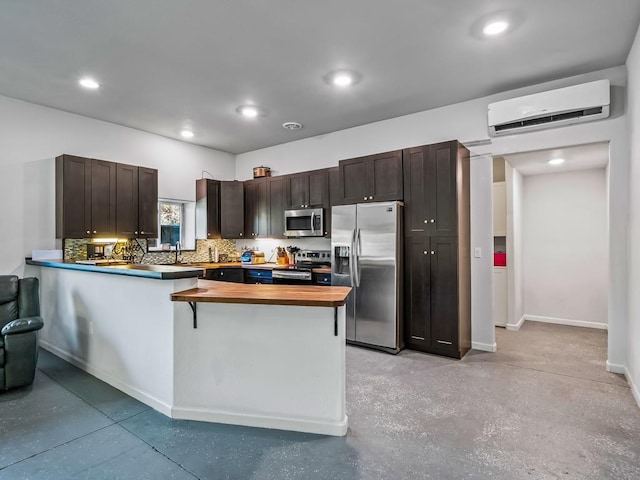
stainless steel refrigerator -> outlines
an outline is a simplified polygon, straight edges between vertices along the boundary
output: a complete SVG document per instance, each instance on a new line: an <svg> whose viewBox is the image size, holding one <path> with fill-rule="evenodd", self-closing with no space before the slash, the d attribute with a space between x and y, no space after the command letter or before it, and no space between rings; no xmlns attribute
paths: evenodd
<svg viewBox="0 0 640 480"><path fill-rule="evenodd" d="M336 206L332 208L332 251L332 285L341 286L349 286L353 288L346 305L346 334L348 342L370 346L396 354L403 346L401 326L402 312L402 278L400 266L402 262L402 204L398 202L380 202L363 204Z"/></svg>

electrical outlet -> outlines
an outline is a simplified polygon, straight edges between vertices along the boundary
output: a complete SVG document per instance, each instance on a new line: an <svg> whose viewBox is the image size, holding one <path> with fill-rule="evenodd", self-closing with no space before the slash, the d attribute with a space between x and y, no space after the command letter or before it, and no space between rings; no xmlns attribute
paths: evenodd
<svg viewBox="0 0 640 480"><path fill-rule="evenodd" d="M89 323L89 331L90 335L93 335L94 333L93 323L91 320Z"/></svg>
<svg viewBox="0 0 640 480"><path fill-rule="evenodd" d="M475 247L474 252L474 257L477 258L481 258L482 254L481 249L481 247Z"/></svg>

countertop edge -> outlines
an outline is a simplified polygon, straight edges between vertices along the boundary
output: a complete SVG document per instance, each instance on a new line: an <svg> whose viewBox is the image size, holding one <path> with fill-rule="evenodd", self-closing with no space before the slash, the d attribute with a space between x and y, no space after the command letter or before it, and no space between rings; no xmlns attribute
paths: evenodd
<svg viewBox="0 0 640 480"><path fill-rule="evenodd" d="M178 302L213 303L238 304L270 305L291 306L329 307L330 308L344 306L349 293L339 300L299 298L282 298L281 296L270 298L262 296L257 296L253 297L246 295L241 295L230 293L224 293L220 296L207 296L205 291L212 287L204 288L200 287L178 292L171 294L171 301ZM323 286L317 286L319 292L326 292L329 287ZM256 285L247 285L251 288L260 287ZM198 293L205 293L199 296Z"/></svg>
<svg viewBox="0 0 640 480"><path fill-rule="evenodd" d="M114 275L119 275L160 280L174 280L186 278L199 278L203 276L205 269L198 267L179 267L183 271L167 272L157 272L146 270L136 270L134 267L129 269L71 263L66 263L62 260L34 260L29 257L25 257L26 264L36 266L73 270L91 272Z"/></svg>

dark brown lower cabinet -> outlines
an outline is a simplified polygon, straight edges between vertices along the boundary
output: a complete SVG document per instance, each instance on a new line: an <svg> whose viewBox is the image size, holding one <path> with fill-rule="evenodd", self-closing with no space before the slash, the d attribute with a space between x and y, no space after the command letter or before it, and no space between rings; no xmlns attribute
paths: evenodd
<svg viewBox="0 0 640 480"><path fill-rule="evenodd" d="M405 241L405 343L408 348L457 358L461 358L471 347L470 330L470 300L468 280L465 269L459 269L458 237L407 237Z"/></svg>

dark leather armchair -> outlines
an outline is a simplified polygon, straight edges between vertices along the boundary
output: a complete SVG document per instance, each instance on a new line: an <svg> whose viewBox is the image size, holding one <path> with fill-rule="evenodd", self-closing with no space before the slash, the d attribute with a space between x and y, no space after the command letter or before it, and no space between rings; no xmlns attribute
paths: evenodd
<svg viewBox="0 0 640 480"><path fill-rule="evenodd" d="M0 276L0 391L29 385L33 382L38 355L37 331L43 327L43 321L40 316L39 295L39 283L37 278L28 278L20 279L16 276Z"/></svg>

